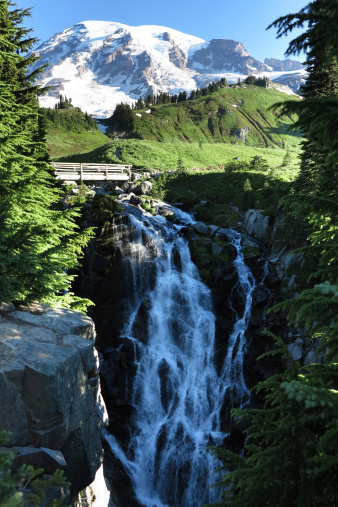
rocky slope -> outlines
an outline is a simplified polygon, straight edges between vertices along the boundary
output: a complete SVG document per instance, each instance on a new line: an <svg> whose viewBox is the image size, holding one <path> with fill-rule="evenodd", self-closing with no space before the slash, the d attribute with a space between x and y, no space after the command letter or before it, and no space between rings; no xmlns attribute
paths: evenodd
<svg viewBox="0 0 338 507"><path fill-rule="evenodd" d="M272 67L253 58L245 49L242 43L225 39L214 39L208 42L201 39L166 27L156 26L145 26L133 27L114 22L92 21L83 21L55 35L39 46L35 52L41 58L35 67L47 64L51 66L42 74L39 84L51 86L51 90L40 100L43 106L53 107L60 93L72 98L74 105L99 116L109 116L120 101L131 103L140 97L163 92L174 94L184 90L188 91L205 86L210 82L225 77L230 83L251 74L266 75L273 80L280 79L286 72L293 78L304 78L305 70L276 70Z"/></svg>

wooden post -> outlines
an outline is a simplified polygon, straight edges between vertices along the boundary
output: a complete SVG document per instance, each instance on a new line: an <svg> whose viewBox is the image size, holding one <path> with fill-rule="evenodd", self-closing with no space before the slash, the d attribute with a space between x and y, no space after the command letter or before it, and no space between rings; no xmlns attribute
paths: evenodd
<svg viewBox="0 0 338 507"><path fill-rule="evenodd" d="M80 167L80 182L82 182L83 178L83 165L81 162ZM74 169L75 171L75 166Z"/></svg>

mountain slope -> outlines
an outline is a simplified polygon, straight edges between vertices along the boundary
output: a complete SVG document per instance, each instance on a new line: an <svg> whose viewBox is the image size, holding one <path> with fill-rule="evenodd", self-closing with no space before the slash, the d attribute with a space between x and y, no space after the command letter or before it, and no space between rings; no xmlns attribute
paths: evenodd
<svg viewBox="0 0 338 507"><path fill-rule="evenodd" d="M153 106L149 109L137 110L132 111L134 122L134 129L132 135L140 139L167 142L171 142L174 138L180 141L236 144L240 143L248 146L285 148L286 146L297 147L301 138L299 134L288 129L296 118L288 117L278 118L278 111L268 110L272 105L286 99L290 100L290 97L273 89L266 89L261 87L249 86L229 87L197 99L171 104L165 104ZM123 130L116 127L109 127L108 132L114 133L114 130ZM296 97L291 97L292 100L300 100Z"/></svg>
<svg viewBox="0 0 338 507"><path fill-rule="evenodd" d="M40 58L36 66L49 63L50 67L42 74L39 84L53 87L41 101L41 105L52 107L60 93L72 98L74 105L99 116L109 116L120 101L131 103L140 97L161 92L177 93L203 87L212 81L224 77L231 83L250 74L260 75L264 74L273 79L277 79L284 75L284 71L273 72L271 67L254 59L239 42L223 39L214 39L209 42L166 27L152 26L133 27L114 22L84 21L57 34L37 48L35 52ZM304 76L304 70L295 70L287 73Z"/></svg>

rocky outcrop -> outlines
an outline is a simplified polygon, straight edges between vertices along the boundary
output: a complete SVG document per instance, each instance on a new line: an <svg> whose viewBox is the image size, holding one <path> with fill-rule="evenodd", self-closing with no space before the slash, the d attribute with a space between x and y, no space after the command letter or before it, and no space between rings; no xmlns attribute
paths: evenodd
<svg viewBox="0 0 338 507"><path fill-rule="evenodd" d="M139 196L142 195L148 195L151 191L153 187L153 183L149 181L142 181L141 183L136 181L143 175L139 175L136 173L132 173L132 177L131 180L133 181L126 182L121 185L121 189L125 192L129 194L132 192L133 193Z"/></svg>
<svg viewBox="0 0 338 507"><path fill-rule="evenodd" d="M298 72L300 73L285 74L278 77L274 80L276 84L280 84L290 89L295 93L301 93L300 87L304 85L306 81L307 75L302 72ZM277 86L276 89L278 90Z"/></svg>
<svg viewBox="0 0 338 507"><path fill-rule="evenodd" d="M256 239L261 240L267 239L267 236L269 224L269 217L262 214L262 210L249 209L246 213L244 219L244 230L251 236Z"/></svg>
<svg viewBox="0 0 338 507"><path fill-rule="evenodd" d="M186 67L187 61L186 54L182 50L174 41L170 35L169 32L164 32L162 38L162 39L170 44L168 53L169 59L169 61L175 65L177 67L182 70Z"/></svg>
<svg viewBox="0 0 338 507"><path fill-rule="evenodd" d="M266 329L282 338L293 357L305 365L314 361L315 346L309 338L302 336L300 330L291 328L286 321L286 311L266 312L286 297L298 297L296 272L301 268L302 256L291 253L294 247L285 240L285 219L282 214L272 220L260 210L251 209L246 212L242 226L242 249L246 264L249 266L254 276L256 285L253 294L250 322L246 333L247 339L247 354L244 367L244 372L247 384L251 387L280 370L283 366L279 360L257 361L258 357L274 347L274 341L264 333ZM216 323L216 362L219 367L222 363L224 347L236 316L243 312L243 296L237 285L238 279L234 263L236 251L229 243L230 229L222 228L202 222L196 222L191 226L190 247L193 260L199 269L203 281L212 289Z"/></svg>
<svg viewBox="0 0 338 507"><path fill-rule="evenodd" d="M246 137L249 133L251 130L252 129L248 127L244 127L244 128L235 129L231 131L230 136L236 139L237 139L243 143L245 143L246 139Z"/></svg>
<svg viewBox="0 0 338 507"><path fill-rule="evenodd" d="M296 61L289 59L282 60L273 58L265 58L264 63L265 64L271 67L275 71L291 71L302 70L304 67L302 63L298 61Z"/></svg>
<svg viewBox="0 0 338 507"><path fill-rule="evenodd" d="M101 462L102 452L100 437L101 422L99 412L103 415L104 409L99 393L98 361L94 346L94 328L92 320L83 314L66 309L52 309L44 305L37 304L24 309L15 309L7 305L0 305L0 430L10 431L12 435L7 446L13 448L15 456L14 464L24 463L45 467L47 472L51 473L58 468L63 469L67 478L72 484L73 494L91 483Z"/></svg>
<svg viewBox="0 0 338 507"><path fill-rule="evenodd" d="M202 44L189 56L188 67L196 69L201 73L222 72L238 72L244 74L248 74L266 72L270 70L268 66L254 59L245 49L242 43L233 40L223 39L212 39L210 42Z"/></svg>

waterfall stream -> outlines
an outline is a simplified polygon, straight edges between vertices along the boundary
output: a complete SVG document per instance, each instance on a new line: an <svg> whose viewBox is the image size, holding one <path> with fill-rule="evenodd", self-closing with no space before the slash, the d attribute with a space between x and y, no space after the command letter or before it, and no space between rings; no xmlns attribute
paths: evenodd
<svg viewBox="0 0 338 507"><path fill-rule="evenodd" d="M222 371L217 373L214 363L215 318L212 307L211 291L201 281L196 267L191 260L188 243L179 233L180 227L167 223L163 217L144 215L135 208L128 208L130 224L116 225L112 232L120 244L132 296L130 301L129 316L122 335L134 341L136 372L130 394L130 401L135 408L135 416L128 450L124 453L115 438L106 431L105 436L114 454L120 459L131 478L138 501L147 507L199 507L205 503L219 500L219 491L208 487L218 480L214 472L218 465L205 447L220 444L226 436L221 430L220 414L226 393L240 405L249 400L249 391L243 378L243 359L246 344L245 333L250 318L252 295L255 285L250 269L245 265L240 243L240 233L230 231L229 240L237 249L236 267L239 281L236 290L242 294L244 311L237 315L230 337ZM144 334L138 337L137 323L141 310L146 317L143 321ZM177 218L187 223L192 221L190 216L177 210Z"/></svg>

